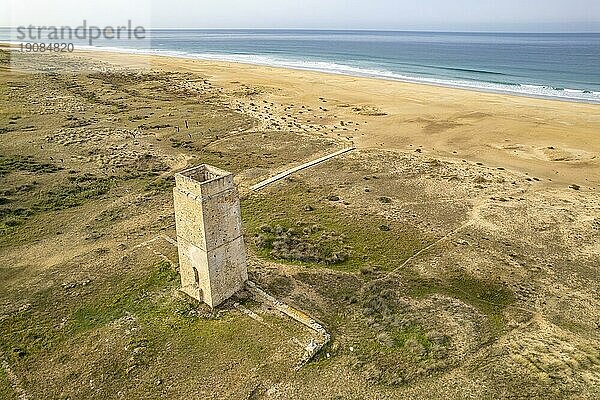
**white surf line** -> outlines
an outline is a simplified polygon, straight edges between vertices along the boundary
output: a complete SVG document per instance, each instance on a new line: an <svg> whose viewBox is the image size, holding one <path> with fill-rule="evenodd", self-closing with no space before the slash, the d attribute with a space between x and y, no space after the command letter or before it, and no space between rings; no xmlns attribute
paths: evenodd
<svg viewBox="0 0 600 400"><path fill-rule="evenodd" d="M1 363L4 370L8 378L15 393L16 393L19 400L28 400L28 396L22 386L20 380L16 374L12 370L6 359L3 358Z"/></svg>
<svg viewBox="0 0 600 400"><path fill-rule="evenodd" d="M349 148L345 148L320 158L298 166L287 170L283 172L265 180L255 185L250 188L253 192L261 189L265 187L294 173L321 163L326 161L337 156L347 153L356 149L354 146Z"/></svg>

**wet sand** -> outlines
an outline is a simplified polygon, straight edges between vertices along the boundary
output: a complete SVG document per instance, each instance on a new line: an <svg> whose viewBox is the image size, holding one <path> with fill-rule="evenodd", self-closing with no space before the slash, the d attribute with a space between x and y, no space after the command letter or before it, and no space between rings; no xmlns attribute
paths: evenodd
<svg viewBox="0 0 600 400"><path fill-rule="evenodd" d="M352 142L360 149L376 148L403 152L417 151L436 157L480 162L490 166L523 172L550 185L578 185L584 189L600 189L600 105L522 97L419 84L225 62L203 61L171 57L130 55L100 52L87 52L85 57L122 64L134 64L139 61L148 62L153 70L194 72L204 74L226 90L244 84L259 87L269 92L269 100L278 105L288 105L289 109L285 111L275 108L269 110L274 114L291 114L294 108L303 112L296 115L302 123L328 125L319 132L340 137Z"/></svg>

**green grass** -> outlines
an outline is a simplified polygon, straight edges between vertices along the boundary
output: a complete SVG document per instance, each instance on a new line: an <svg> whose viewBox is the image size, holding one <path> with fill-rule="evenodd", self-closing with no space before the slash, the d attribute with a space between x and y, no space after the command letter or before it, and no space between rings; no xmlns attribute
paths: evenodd
<svg viewBox="0 0 600 400"><path fill-rule="evenodd" d="M33 214L31 210L19 208L15 209L5 208L0 208L0 236L4 236L10 233L17 227L28 217Z"/></svg>
<svg viewBox="0 0 600 400"><path fill-rule="evenodd" d="M185 384L189 378L194 379L199 376L211 377L215 369L225 368L224 364L230 365L230 360L239 360L241 371L255 367L263 362L265 353L280 347L273 344L285 340L280 337L273 339L272 327L263 326L235 311L213 312L182 296L176 295L176 290L179 286L179 276L168 263L160 262L137 278L125 275L101 282L92 282L83 293L76 296L64 294L61 287L47 290L33 298L34 306L29 310L14 314L0 323L0 351L7 354L16 373L22 376L28 368L37 371L51 368L45 373L55 377L54 368L67 368L73 372L64 380L69 389L58 388L86 397L86 387L80 387L81 371L92 370L92 379L104 382L111 390L128 387L129 392L160 397L160 388L153 384L153 377L148 381L147 373ZM190 360L203 360L194 366L193 377L181 372L189 365ZM40 390L39 379L36 384L30 382L33 392ZM135 388L127 386L133 380L140 381ZM165 358L175 367L167 368L164 363ZM63 328L55 328L61 320L66 322ZM269 367L272 373L278 373L277 366ZM103 356L105 351L110 351L110 359ZM93 352L86 351L92 346Z"/></svg>
<svg viewBox="0 0 600 400"><path fill-rule="evenodd" d="M95 288L96 294L92 297L88 295L81 297L75 303L71 298L61 299L71 301L64 304L65 310L60 307L56 311L62 314L66 313L68 322L63 329L56 331L51 327L57 324L57 315L52 315L52 311L57 308L55 302L61 297L63 288L51 288L36 294L36 308L49 310L42 315L37 314L33 315L31 310L14 314L9 318L0 323L2 343L5 347L4 351L9 352L17 348L23 349L28 354L34 354L54 348L70 338L79 336L91 330L102 327L126 315L135 315L140 317L149 316L154 317L156 311L150 295L165 288L174 288L178 283L177 274L168 263L160 262L145 277L134 279L127 279L122 276L117 276Z"/></svg>
<svg viewBox="0 0 600 400"><path fill-rule="evenodd" d="M349 256L343 239L335 232L329 232L325 231L320 227L313 225L297 223L296 226L286 226L276 225L274 226L264 225L260 228L261 232L255 238L255 244L263 256L282 260L315 263L323 263L328 265L343 264Z"/></svg>
<svg viewBox="0 0 600 400"><path fill-rule="evenodd" d="M90 200L96 199L106 194L115 183L115 179L105 178L98 178L88 174L70 179L70 183L45 193L38 202L36 202L32 208L36 211L40 212L61 210L79 206Z"/></svg>
<svg viewBox="0 0 600 400"><path fill-rule="evenodd" d="M419 325L414 324L404 329L394 329L389 332L391 337L394 342L394 348L403 348L410 339L415 340L421 345L428 351L433 347L431 342L424 331Z"/></svg>
<svg viewBox="0 0 600 400"><path fill-rule="evenodd" d="M72 362L72 357L76 357L77 351L72 352L67 349L83 345L90 335L107 337L107 341L116 342L125 339L125 345L130 348L144 348L143 352L128 360L114 358L114 364L100 366L109 370L99 371L97 375L108 374L116 380L129 378L129 367L147 365L172 335L184 332L190 335L197 335L192 327L203 321L188 312L194 308L186 301L173 296L173 289L179 285L178 275L168 262L160 262L143 276L136 278L121 276L99 284L92 283L91 292L82 296L61 298L61 288L40 292L35 307L38 311L30 310L15 314L0 324L0 342L2 351L11 357L11 363L17 370L35 363L47 364L46 357L57 357L62 364ZM124 337L112 337L114 330L109 327L125 316L133 318L138 329L135 334ZM62 329L55 329L59 320L67 321ZM64 307L55 304L67 301Z"/></svg>
<svg viewBox="0 0 600 400"><path fill-rule="evenodd" d="M37 214L52 211L56 211L68 209L83 205L85 202L97 199L106 194L116 182L114 179L106 178L97 178L91 175L86 175L76 177L71 177L67 183L45 192L38 193L35 197L20 193L15 198L9 197L4 206L0 206L0 236L8 235L16 228L22 224L29 218Z"/></svg>
<svg viewBox="0 0 600 400"><path fill-rule="evenodd" d="M413 254L428 244L433 239L408 226L397 226L377 215L356 215L345 209L331 204L326 198L330 193L318 193L309 189L299 182L293 181L279 187L274 187L268 195L253 194L242 200L242 215L247 233L251 237L248 241L258 255L264 258L307 266L320 266L345 271L356 272L368 265L384 271L394 270ZM498 284L457 273L438 279L426 279L419 276L418 272L408 269L398 272L409 297L422 298L436 293L458 299L474 307L487 317L491 331L495 337L502 332L505 326L504 309L515 301L513 293ZM256 235L263 235L264 224L272 227L279 225L285 229L292 228L301 231L303 227L316 225L321 228L320 232L332 232L342 238L343 242L329 250L336 251L348 251L349 257L346 262L329 264L324 262L299 261L274 257L268 245L263 248L258 247L254 244ZM308 236L307 240L319 246L318 233ZM381 231L380 225L390 225L391 231Z"/></svg>
<svg viewBox="0 0 600 400"><path fill-rule="evenodd" d="M150 275L140 280L132 281L124 287L115 282L116 292L110 297L97 299L97 301L83 306L74 312L72 320L68 327L72 334L77 334L83 331L106 325L120 318L130 314L143 319L155 317L155 311L150 300L150 294L163 288L173 287L178 283L177 274L168 262L160 262Z"/></svg>
<svg viewBox="0 0 600 400"><path fill-rule="evenodd" d="M324 262L303 262L302 265L319 265L346 271L357 271L365 265L370 265L382 270L393 270L411 255L432 239L412 227L396 225L377 215L358 216L351 211L334 205L325 198L328 194L312 192L298 182L286 182L285 186L278 187L266 195L254 194L242 200L242 216L248 235L252 238L261 232L260 228L264 225L300 228L315 225L321 228L321 232L329 232L338 236L343 242L343 246L331 248L335 251L343 250L349 253L347 261L328 265ZM268 251L261 251L254 246L255 251L264 257L271 258ZM383 225L390 225L390 231L383 231L379 228Z"/></svg>
<svg viewBox="0 0 600 400"><path fill-rule="evenodd" d="M503 314L504 309L515 302L514 294L509 290L496 283L475 278L468 276L452 276L445 279L421 279L413 273L409 271L404 271L402 281L408 289L408 295L414 298L422 298L434 294L441 294L458 299L474 307L487 317L492 333L496 336L502 333L505 326L505 320Z"/></svg>
<svg viewBox="0 0 600 400"><path fill-rule="evenodd" d="M377 368L378 372L368 379L389 386L397 386L404 385L426 374L432 373L436 370L443 370L447 368L443 357L432 351L433 345L420 325L413 324L402 329L396 328L388 329L384 332L391 340L391 344L381 343L377 338L364 339L355 345L355 353L359 360L357 365L364 369L369 370L369 365Z"/></svg>
<svg viewBox="0 0 600 400"><path fill-rule="evenodd" d="M37 308L47 310L42 317L33 316L30 311L15 314L0 324L3 351L14 353L13 349L22 349L28 358L61 348L65 342L75 342L88 335L93 331L101 330L124 317L129 316L135 319L141 328L141 336L135 340L147 341L146 347L152 348L157 346L171 335L190 335L190 341L199 335L208 335L217 339L218 335L230 333L232 342L239 329L233 324L229 324L226 320L213 318L213 314L206 310L199 314L198 304L184 297L173 296L174 292L179 286L179 276L168 262L160 262L145 276L138 278L117 277L94 288L92 293L82 297L74 304L68 304L70 309L65 327L60 330L53 329L57 315L51 315L53 305L58 295L51 290L39 294L39 298L45 300L36 304ZM258 350L254 356L261 357Z"/></svg>
<svg viewBox="0 0 600 400"><path fill-rule="evenodd" d="M415 340L428 351L432 348L432 343L427 336L423 328L419 325L414 323L404 328L389 328L385 331L393 341L393 346L387 346L375 340L370 340L371 344L364 346L364 350L372 353L371 356L375 353L389 354L406 353L406 349L405 347L408 341ZM368 341L360 345L368 343Z"/></svg>
<svg viewBox="0 0 600 400"><path fill-rule="evenodd" d="M175 182L174 178L164 178L160 177L162 178L157 178L145 184L145 191L156 193L162 193L171 192L175 186Z"/></svg>
<svg viewBox="0 0 600 400"><path fill-rule="evenodd" d="M41 162L36 160L31 156L4 156L0 155L0 178L12 172L48 173L54 173L60 171L62 168L50 163Z"/></svg>

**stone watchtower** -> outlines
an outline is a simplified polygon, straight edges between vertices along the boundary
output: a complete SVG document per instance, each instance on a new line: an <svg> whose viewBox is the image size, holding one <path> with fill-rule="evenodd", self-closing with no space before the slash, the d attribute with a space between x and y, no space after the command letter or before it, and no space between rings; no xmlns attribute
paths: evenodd
<svg viewBox="0 0 600 400"><path fill-rule="evenodd" d="M174 204L182 286L181 290L190 296L211 306L216 307L240 290L248 279L245 248L242 232L240 206L238 192L234 185L232 174L208 165L201 166L176 174L176 186L174 190Z"/></svg>

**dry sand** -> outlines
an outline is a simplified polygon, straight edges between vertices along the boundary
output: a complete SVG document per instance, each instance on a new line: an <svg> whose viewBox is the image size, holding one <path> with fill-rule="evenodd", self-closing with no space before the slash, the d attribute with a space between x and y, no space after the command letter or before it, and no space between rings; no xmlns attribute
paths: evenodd
<svg viewBox="0 0 600 400"><path fill-rule="evenodd" d="M152 69L201 73L227 90L241 82L270 91L269 99L275 103L303 105L310 110L299 116L305 123L330 124L334 135L346 138L362 149L374 148L402 151L414 151L418 149L435 157L481 162L487 165L524 172L533 177L564 186L574 184L594 190L600 189L600 105L521 97L427 85L234 63L192 60L179 58L135 56L103 53L86 53L86 57L120 63L131 64L137 58L152 65Z"/></svg>

